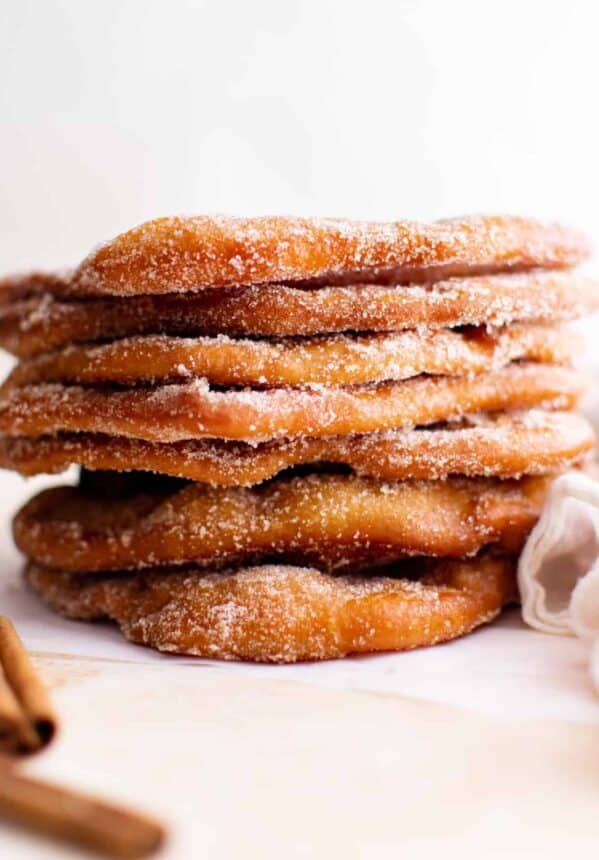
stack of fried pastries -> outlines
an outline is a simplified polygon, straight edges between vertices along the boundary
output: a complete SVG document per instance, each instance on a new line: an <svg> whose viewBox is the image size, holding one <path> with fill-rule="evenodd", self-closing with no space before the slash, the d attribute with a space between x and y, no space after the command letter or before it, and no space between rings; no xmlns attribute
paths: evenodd
<svg viewBox="0 0 599 860"><path fill-rule="evenodd" d="M81 466L80 483L39 492L14 518L15 541L28 558L26 581L52 608L73 619L111 618L133 642L179 653L231 659L288 662L429 645L457 637L488 621L516 597L515 568L519 551L538 517L548 485L558 473L581 465L595 444L591 427L575 410L586 382L573 363L578 339L564 323L599 307L598 283L575 267L588 256L586 240L575 231L527 218L480 216L425 224L348 222L334 219L189 217L150 221L98 248L69 274L16 276L0 282L0 344L20 359L0 390L0 465L31 476Z"/></svg>

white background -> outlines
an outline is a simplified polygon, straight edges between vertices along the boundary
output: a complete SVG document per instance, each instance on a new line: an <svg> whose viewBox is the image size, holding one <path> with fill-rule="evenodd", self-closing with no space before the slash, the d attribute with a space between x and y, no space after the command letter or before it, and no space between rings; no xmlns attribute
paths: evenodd
<svg viewBox="0 0 599 860"><path fill-rule="evenodd" d="M599 123L597 106L599 5L591 0L360 0L26 0L0 0L0 272L34 265L61 266L78 261L94 244L148 217L181 212L290 213L382 218L428 218L477 211L503 211L554 217L583 226L599 240Z"/></svg>

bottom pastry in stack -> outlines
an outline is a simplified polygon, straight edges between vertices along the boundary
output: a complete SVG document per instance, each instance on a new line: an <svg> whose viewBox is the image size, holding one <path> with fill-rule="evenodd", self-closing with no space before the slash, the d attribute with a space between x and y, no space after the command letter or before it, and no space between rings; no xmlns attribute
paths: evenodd
<svg viewBox="0 0 599 860"><path fill-rule="evenodd" d="M422 559L402 563L389 575L328 575L313 567L270 564L210 573L198 568L170 570L155 569L134 574L101 576L61 573L31 563L25 572L28 582L52 608L70 618L87 620L108 618L117 622L129 640L171 652L224 659L285 663L306 660L338 658L350 654L409 649L454 639L493 619L505 605L516 600L514 559L484 553L470 560Z"/></svg>

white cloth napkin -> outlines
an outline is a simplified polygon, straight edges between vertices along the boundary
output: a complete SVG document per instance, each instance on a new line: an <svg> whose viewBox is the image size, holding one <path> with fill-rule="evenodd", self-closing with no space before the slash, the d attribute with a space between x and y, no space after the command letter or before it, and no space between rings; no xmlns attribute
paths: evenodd
<svg viewBox="0 0 599 860"><path fill-rule="evenodd" d="M550 488L541 517L529 537L520 559L518 573L523 618L530 626L547 633L579 636L590 644L590 673L595 689L599 694L599 482L581 473L570 473L557 479Z"/></svg>

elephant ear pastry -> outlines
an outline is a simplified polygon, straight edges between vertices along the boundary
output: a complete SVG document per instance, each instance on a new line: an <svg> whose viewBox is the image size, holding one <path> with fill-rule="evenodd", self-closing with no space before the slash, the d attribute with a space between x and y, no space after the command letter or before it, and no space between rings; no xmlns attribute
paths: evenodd
<svg viewBox="0 0 599 860"><path fill-rule="evenodd" d="M107 618L116 622L129 640L165 651L211 658L287 663L302 660L332 659L355 653L410 649L454 639L491 620L516 597L514 559L488 556L466 560L420 560L398 565L391 575L366 577L328 575L312 568L270 565L214 573L192 568L181 571L152 570L131 574L84 576L47 569L31 563L25 574L29 584L50 607L68 617L87 620Z"/></svg>
<svg viewBox="0 0 599 860"><path fill-rule="evenodd" d="M395 286L368 284L311 288L277 284L226 288L185 293L101 297L78 300L70 297L57 276L36 274L9 278L0 283L0 346L19 357L28 357L69 344L107 340L138 335L289 337L348 332L382 332L473 325L500 326L515 322L551 322L572 319L599 309L599 279L579 272L534 270L523 274L501 274L444 280L421 285Z"/></svg>
<svg viewBox="0 0 599 860"><path fill-rule="evenodd" d="M527 477L517 480L452 478L445 481L381 482L371 478L325 473L280 478L254 488L214 487L159 478L148 484L147 477L122 475L116 485L113 473L91 474L82 487L56 487L39 493L22 508L13 521L16 544L29 558L45 566L76 572L96 572L193 563L209 568L228 567L275 558L314 566L327 572L354 571L379 567L385 562L412 555L457 557L471 555L490 544L516 553L538 517L551 477Z"/></svg>
<svg viewBox="0 0 599 860"><path fill-rule="evenodd" d="M185 440L172 443L155 442L97 433L60 433L42 436L0 436L0 467L12 469L26 475L58 473L77 463L88 469L121 472L140 470L196 481L215 486L252 486L274 477L286 469L302 466L318 468L324 463L348 467L356 473L389 481L420 479L443 479L453 475L517 478L524 474L543 474L561 471L582 462L593 448L596 436L585 417L574 413L532 410L521 413L474 415L434 427L345 436L311 437L277 440L252 445L218 439Z"/></svg>
<svg viewBox="0 0 599 860"><path fill-rule="evenodd" d="M124 295L187 292L199 289L281 282L361 283L376 280L382 283L411 283L445 275L544 268L557 268L574 265L589 255L588 241L576 230L527 218L506 216L475 216L437 221L428 224L410 221L376 222L286 217L237 218L224 216L165 217L144 223L95 249L75 271L68 289L75 295Z"/></svg>

